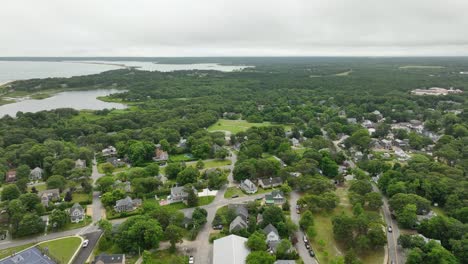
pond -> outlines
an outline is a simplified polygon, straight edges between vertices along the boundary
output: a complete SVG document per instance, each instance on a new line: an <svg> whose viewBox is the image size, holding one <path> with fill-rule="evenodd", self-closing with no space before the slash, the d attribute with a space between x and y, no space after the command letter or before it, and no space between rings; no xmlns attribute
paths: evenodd
<svg viewBox="0 0 468 264"><path fill-rule="evenodd" d="M50 110L60 108L72 108L78 110L98 110L115 108L116 109L125 109L126 105L118 103L104 102L97 99L97 97L109 95L115 93L124 92L123 90L111 89L102 89L98 90L78 91L67 91L56 94L51 97L41 100L27 99L13 103L0 106L0 117L7 115L14 117L18 111L27 112L37 112L45 110Z"/></svg>

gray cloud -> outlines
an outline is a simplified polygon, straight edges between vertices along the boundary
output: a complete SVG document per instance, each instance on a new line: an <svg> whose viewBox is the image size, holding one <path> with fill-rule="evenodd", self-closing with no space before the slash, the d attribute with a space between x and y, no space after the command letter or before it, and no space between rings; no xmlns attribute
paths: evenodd
<svg viewBox="0 0 468 264"><path fill-rule="evenodd" d="M280 0L173 0L169 1L155 0L51 0L44 1L30 0L4 0L0 10L0 56L215 56L322 55L372 56L381 55L391 56L406 55L468 55L468 15L468 1L464 0Z"/></svg>

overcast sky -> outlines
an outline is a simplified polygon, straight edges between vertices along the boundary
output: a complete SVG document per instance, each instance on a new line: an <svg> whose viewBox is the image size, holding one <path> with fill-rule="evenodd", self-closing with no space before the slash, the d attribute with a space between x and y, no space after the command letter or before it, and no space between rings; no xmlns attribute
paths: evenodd
<svg viewBox="0 0 468 264"><path fill-rule="evenodd" d="M419 56L468 55L468 0L163 0L2 0L0 8L0 56L301 56L404 56L408 55Z"/></svg>

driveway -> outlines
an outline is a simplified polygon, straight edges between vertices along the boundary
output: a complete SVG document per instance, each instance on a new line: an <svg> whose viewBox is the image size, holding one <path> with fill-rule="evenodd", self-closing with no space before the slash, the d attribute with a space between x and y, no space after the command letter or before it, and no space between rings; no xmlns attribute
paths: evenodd
<svg viewBox="0 0 468 264"><path fill-rule="evenodd" d="M304 233L299 229L295 234L298 240L298 241L295 246L300 256L304 262L305 263L318 264L318 261L314 258L310 256L308 251L305 246L305 244L303 240ZM299 193L296 192L296 191L292 191L294 192L291 192L289 200L291 213L291 219L295 224L299 226L300 215L296 212L295 208L296 208L297 201L300 197Z"/></svg>

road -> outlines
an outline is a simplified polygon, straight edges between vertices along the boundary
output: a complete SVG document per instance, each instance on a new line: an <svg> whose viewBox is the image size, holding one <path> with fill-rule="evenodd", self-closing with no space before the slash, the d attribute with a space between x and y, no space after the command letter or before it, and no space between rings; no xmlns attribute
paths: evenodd
<svg viewBox="0 0 468 264"><path fill-rule="evenodd" d="M382 210L384 215L384 219L387 227L390 226L392 227L392 232L385 231L387 235L388 260L390 264L392 260L396 264L404 264L406 260L405 259L405 255L402 247L398 245L397 241L400 235L400 231L396 220L392 219L391 214L389 207L387 198L383 195L383 203ZM373 191L380 193L380 190L373 183L372 185Z"/></svg>
<svg viewBox="0 0 468 264"><path fill-rule="evenodd" d="M78 253L72 263L75 264L81 264L86 263L87 259L88 259L97 243L102 232L101 231L98 231L91 233L84 235L83 234L84 239L88 239L89 243L87 247L85 248L80 248Z"/></svg>
<svg viewBox="0 0 468 264"><path fill-rule="evenodd" d="M295 246L299 254L299 255L306 264L318 264L318 261L314 258L310 256L308 251L305 246L305 244L303 240L304 233L300 230L295 234L298 241ZM291 213L291 219L295 224L299 226L300 215L295 210L297 202L300 197L299 193L296 192L296 191L292 191L290 195L289 201Z"/></svg>

